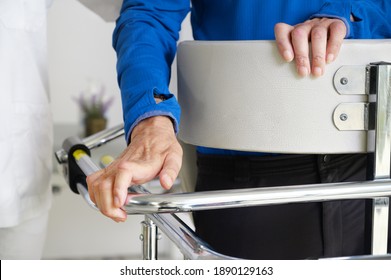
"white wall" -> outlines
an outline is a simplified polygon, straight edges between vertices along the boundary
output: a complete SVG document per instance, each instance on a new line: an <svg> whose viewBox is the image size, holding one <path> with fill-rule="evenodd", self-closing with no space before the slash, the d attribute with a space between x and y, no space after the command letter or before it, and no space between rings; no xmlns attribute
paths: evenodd
<svg viewBox="0 0 391 280"><path fill-rule="evenodd" d="M116 96L113 107L108 111L109 127L122 122L122 110L120 96L116 78L116 55L112 47L112 33L115 26L115 22L106 22L76 0L55 0L48 13L48 37L50 82L53 116L55 123L76 124L80 121L79 109L71 97L78 96L79 92L93 84L97 85L101 84L105 85L107 94ZM192 38L188 17L184 22L181 40ZM173 67L173 76L170 88L176 94L176 74L175 67Z"/></svg>
<svg viewBox="0 0 391 280"><path fill-rule="evenodd" d="M116 56L111 44L111 39L114 26L113 22L106 22L75 0L55 0L52 6L49 10L48 19L49 74L51 97L54 122L57 123L78 124L80 119L78 107L72 99L72 96L78 96L81 91L92 84L103 84L106 88L106 92L107 96L114 95L116 96L113 107L108 112L109 126L122 122L122 111L119 90L117 85L115 63L116 65Z"/></svg>

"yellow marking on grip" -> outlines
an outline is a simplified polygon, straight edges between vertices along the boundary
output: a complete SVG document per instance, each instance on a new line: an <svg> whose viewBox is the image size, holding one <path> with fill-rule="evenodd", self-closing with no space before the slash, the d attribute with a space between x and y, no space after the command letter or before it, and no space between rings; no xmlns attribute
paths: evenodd
<svg viewBox="0 0 391 280"><path fill-rule="evenodd" d="M73 157L77 160L80 160L82 157L87 155L88 154L84 151L80 149L77 149L79 150L75 150L73 153Z"/></svg>
<svg viewBox="0 0 391 280"><path fill-rule="evenodd" d="M104 155L106 156L102 156L100 160L100 161L104 166L108 166L110 164L114 161L114 158L113 157L109 155Z"/></svg>

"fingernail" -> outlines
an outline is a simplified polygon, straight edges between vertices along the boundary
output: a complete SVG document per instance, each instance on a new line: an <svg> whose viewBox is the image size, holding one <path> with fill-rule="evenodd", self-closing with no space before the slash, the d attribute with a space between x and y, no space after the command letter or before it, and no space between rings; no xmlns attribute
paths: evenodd
<svg viewBox="0 0 391 280"><path fill-rule="evenodd" d="M125 221L126 219L126 217L116 217L114 220L115 222L120 223Z"/></svg>
<svg viewBox="0 0 391 280"><path fill-rule="evenodd" d="M323 73L322 69L319 67L315 67L313 71L313 75L317 77L321 76Z"/></svg>
<svg viewBox="0 0 391 280"><path fill-rule="evenodd" d="M307 68L302 66L298 68L298 72L300 76L304 77L308 76L309 72Z"/></svg>
<svg viewBox="0 0 391 280"><path fill-rule="evenodd" d="M335 57L334 56L333 54L328 54L327 57L326 62L329 63L333 62Z"/></svg>
<svg viewBox="0 0 391 280"><path fill-rule="evenodd" d="M171 187L173 183L173 181L171 177L166 174L166 175L163 176L163 180L166 186Z"/></svg>
<svg viewBox="0 0 391 280"><path fill-rule="evenodd" d="M283 52L283 56L284 58L287 62L291 62L293 59L293 53L291 51L287 50Z"/></svg>

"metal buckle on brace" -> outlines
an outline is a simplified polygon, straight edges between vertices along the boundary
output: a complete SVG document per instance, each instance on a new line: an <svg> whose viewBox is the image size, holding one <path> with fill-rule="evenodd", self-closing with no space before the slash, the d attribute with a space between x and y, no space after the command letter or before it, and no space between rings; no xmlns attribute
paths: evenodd
<svg viewBox="0 0 391 280"><path fill-rule="evenodd" d="M391 81L389 81L383 77L382 83L379 83L379 66L385 67L381 72L387 72L391 71L391 63L385 62L378 62L363 66L341 66L336 72L333 80L334 86L337 92L342 95L368 95L368 102L346 103L342 103L337 106L334 111L333 116L334 125L340 130L364 130L366 131L375 129L376 121L376 108L377 92L380 87L387 87L391 86Z"/></svg>
<svg viewBox="0 0 391 280"><path fill-rule="evenodd" d="M342 95L368 95L368 89L369 83L368 78L370 71L370 67L361 65L359 66L341 66L336 72L333 80L334 86L337 92ZM368 130L371 125L369 119L370 109L369 111L370 103L368 102L360 102L356 103L340 103L335 109L333 115L333 120L336 127L340 130Z"/></svg>

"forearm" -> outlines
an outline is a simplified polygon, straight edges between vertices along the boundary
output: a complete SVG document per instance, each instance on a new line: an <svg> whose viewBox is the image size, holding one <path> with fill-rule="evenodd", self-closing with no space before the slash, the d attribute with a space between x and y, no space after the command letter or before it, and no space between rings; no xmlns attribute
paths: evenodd
<svg viewBox="0 0 391 280"><path fill-rule="evenodd" d="M180 109L174 96L170 94L168 88L171 65L176 52L176 46L179 35L180 26L183 19L189 11L189 0L177 1L168 0L163 1L143 0L145 1L125 0L122 8L120 17L113 35L113 45L117 53L118 59L117 68L119 85L121 89L126 135L130 133L134 126L143 119L157 115L164 115L170 117L173 121L175 129L179 122ZM166 100L157 104L154 98L154 94L164 95Z"/></svg>

